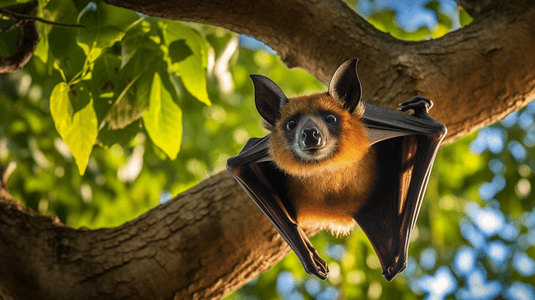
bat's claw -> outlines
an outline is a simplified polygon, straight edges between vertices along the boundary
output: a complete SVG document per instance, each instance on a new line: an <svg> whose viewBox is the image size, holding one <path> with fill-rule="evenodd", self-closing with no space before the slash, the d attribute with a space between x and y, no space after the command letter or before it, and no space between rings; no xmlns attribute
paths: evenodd
<svg viewBox="0 0 535 300"><path fill-rule="evenodd" d="M423 113L427 113L432 106L433 106L433 102L429 99L419 96L417 96L407 101L400 104L400 110L402 111L406 111L410 109L414 110L415 115L420 115Z"/></svg>
<svg viewBox="0 0 535 300"><path fill-rule="evenodd" d="M386 280L390 282L394 278L406 268L406 261L404 260L402 261L400 261L394 265L389 266L387 270L383 270L383 272L382 274Z"/></svg>
<svg viewBox="0 0 535 300"><path fill-rule="evenodd" d="M326 263L317 253L315 249L313 250L315 251L311 252L312 256L311 257L313 262L311 265L305 264L304 265L305 271L310 274L314 275L323 280L327 278L329 271L329 269Z"/></svg>
<svg viewBox="0 0 535 300"><path fill-rule="evenodd" d="M315 261L317 266L317 270L318 274L315 275L319 277L323 280L326 279L329 273L329 269L325 261L323 261L319 256L315 258Z"/></svg>

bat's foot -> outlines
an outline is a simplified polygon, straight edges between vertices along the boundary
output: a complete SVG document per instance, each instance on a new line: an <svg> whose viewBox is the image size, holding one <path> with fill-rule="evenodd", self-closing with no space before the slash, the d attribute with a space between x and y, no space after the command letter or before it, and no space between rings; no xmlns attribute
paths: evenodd
<svg viewBox="0 0 535 300"><path fill-rule="evenodd" d="M386 270L384 270L382 274L386 280L390 282L394 278L406 268L406 261L404 260L399 262L394 265L392 265Z"/></svg>
<svg viewBox="0 0 535 300"><path fill-rule="evenodd" d="M322 259L321 259L317 253L316 251L315 254L313 258L315 263L316 263L316 269L314 273L313 274L319 278L323 280L325 280L327 277L329 273L329 269L326 262Z"/></svg>
<svg viewBox="0 0 535 300"><path fill-rule="evenodd" d="M306 272L310 274L314 275L323 280L327 278L329 271L327 264L319 255L316 249L312 246L308 240L306 240L306 244L310 255L311 261L303 262L303 266Z"/></svg>
<svg viewBox="0 0 535 300"><path fill-rule="evenodd" d="M421 114L426 114L433 105L433 102L429 99L419 96L417 96L407 101L400 104L400 110L402 111L406 111L411 109L413 110L415 115L418 116L423 115Z"/></svg>

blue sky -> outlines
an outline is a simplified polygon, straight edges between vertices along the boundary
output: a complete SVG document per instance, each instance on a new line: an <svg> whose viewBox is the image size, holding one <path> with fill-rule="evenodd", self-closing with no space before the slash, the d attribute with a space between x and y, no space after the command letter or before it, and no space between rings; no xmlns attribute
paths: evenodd
<svg viewBox="0 0 535 300"><path fill-rule="evenodd" d="M366 0L360 0L357 5L356 10L358 13L364 17L369 17L373 12L387 10L392 10L396 11L396 20L399 26L406 31L411 32L415 31L422 26L426 26L432 28L438 25L438 21L434 13L425 7L426 3L431 2L430 0L401 0L396 1L392 0L378 0L374 1ZM440 0L439 3L440 11L447 16L453 21L453 30L460 28L456 1L452 0Z"/></svg>

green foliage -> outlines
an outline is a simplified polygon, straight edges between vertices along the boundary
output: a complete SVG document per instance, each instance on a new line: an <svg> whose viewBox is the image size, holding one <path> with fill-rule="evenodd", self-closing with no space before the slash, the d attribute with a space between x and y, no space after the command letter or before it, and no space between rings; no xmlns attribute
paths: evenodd
<svg viewBox="0 0 535 300"><path fill-rule="evenodd" d="M424 39L430 36L431 32L428 27L421 27L417 30L413 32L408 32L399 27L395 22L396 12L392 10L386 10L384 11L375 12L370 18L366 19L378 29L384 32L388 32L393 36L400 39L409 40L415 41Z"/></svg>
<svg viewBox="0 0 535 300"><path fill-rule="evenodd" d="M211 104L207 91L206 69L208 65L208 43L198 31L181 23L141 16L132 11L107 4L101 1L88 2L85 6L68 1L52 0L43 4L42 15L52 21L69 24L82 24L83 28L73 28L39 24L39 30L43 37L34 55L44 62L49 75L55 74L54 90L50 98L50 108L58 133L69 147L81 174L84 173L98 133L99 145L110 146L118 142L124 143L124 133L131 139L138 133L147 132L152 142L170 158L175 159L180 148L182 127L182 120L177 89L182 85L190 95L207 105ZM123 130L142 118L144 126L131 126L127 132Z"/></svg>

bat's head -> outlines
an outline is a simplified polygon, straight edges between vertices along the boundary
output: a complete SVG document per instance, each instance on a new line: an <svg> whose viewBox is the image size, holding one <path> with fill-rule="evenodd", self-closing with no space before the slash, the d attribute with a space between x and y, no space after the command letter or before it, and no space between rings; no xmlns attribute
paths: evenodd
<svg viewBox="0 0 535 300"><path fill-rule="evenodd" d="M347 61L339 67L331 80L328 92L324 93L298 97L288 99L277 85L268 78L258 75L251 75L255 88L255 101L257 109L267 123L272 132L269 151L275 162L280 168L290 174L298 176L310 176L326 170L335 170L357 163L366 152L369 146L367 135L364 126L360 121L363 111L363 105L361 101L361 86L356 71L357 59Z"/></svg>

